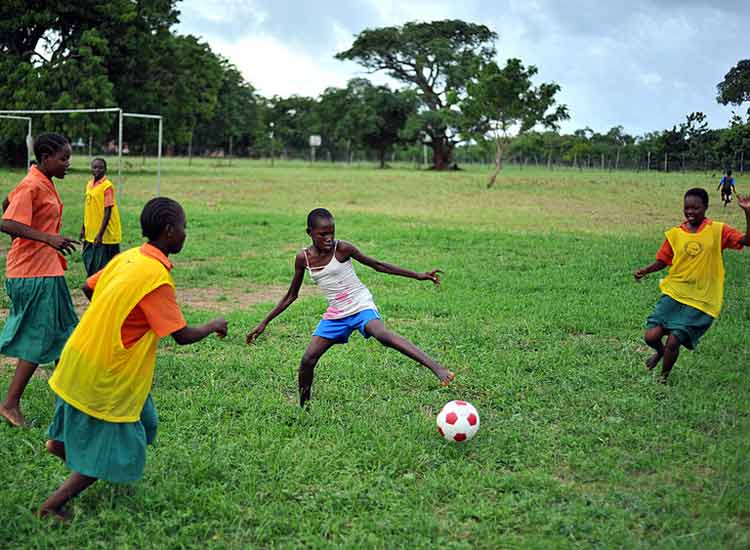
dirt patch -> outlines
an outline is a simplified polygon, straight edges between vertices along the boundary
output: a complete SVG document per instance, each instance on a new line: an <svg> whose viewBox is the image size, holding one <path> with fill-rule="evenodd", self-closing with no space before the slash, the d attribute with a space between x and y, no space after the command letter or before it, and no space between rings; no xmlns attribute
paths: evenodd
<svg viewBox="0 0 750 550"><path fill-rule="evenodd" d="M226 312L243 309L250 306L261 303L275 303L287 292L287 287L278 285L271 285L247 291L236 289L190 288L177 288L178 304L196 309L221 312Z"/></svg>

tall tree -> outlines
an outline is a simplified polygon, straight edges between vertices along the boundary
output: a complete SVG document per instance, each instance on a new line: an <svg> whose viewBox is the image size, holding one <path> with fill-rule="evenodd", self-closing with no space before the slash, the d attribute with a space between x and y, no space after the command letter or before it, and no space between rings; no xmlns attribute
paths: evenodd
<svg viewBox="0 0 750 550"><path fill-rule="evenodd" d="M502 167L503 157L511 136L511 131L520 134L539 126L549 129L558 129L560 121L568 119L569 115L566 105L557 105L555 97L561 87L554 83L543 83L537 86L533 85L532 78L538 71L535 66L524 67L520 59L509 59L504 67L500 68L494 61L482 63L473 79L467 84L467 96L462 105L463 120L467 132L478 140L492 139L495 143L495 169L488 182L488 188L495 184L496 178Z"/></svg>
<svg viewBox="0 0 750 550"><path fill-rule="evenodd" d="M750 59L741 60L727 73L722 81L717 86L717 101L724 105L730 104L738 107L746 102L750 102ZM747 114L750 118L750 107Z"/></svg>
<svg viewBox="0 0 750 550"><path fill-rule="evenodd" d="M335 57L340 60L354 60L372 72L383 71L395 79L413 86L416 90L422 109L411 117L408 128L413 136L423 135L433 149L434 167L441 170L451 166L453 149L461 140L457 130L461 99L465 96L466 88L482 62L489 62L495 55L494 41L498 36L487 27L458 20L445 20L426 23L410 22L404 25L364 30L358 35L350 49L339 53Z"/></svg>

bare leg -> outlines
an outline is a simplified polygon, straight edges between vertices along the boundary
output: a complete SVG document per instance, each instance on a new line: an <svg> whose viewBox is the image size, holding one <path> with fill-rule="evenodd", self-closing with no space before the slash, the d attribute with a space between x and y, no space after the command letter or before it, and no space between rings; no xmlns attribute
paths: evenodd
<svg viewBox="0 0 750 550"><path fill-rule="evenodd" d="M65 450L65 446L63 442L54 440L46 440L45 447L48 452L53 455L65 462L66 458Z"/></svg>
<svg viewBox="0 0 750 550"><path fill-rule="evenodd" d="M304 407L307 401L309 401L311 394L311 388L313 383L315 366L322 355L336 343L332 340L317 336L313 336L309 345L302 357L298 373L298 381L300 400L300 406Z"/></svg>
<svg viewBox="0 0 750 550"><path fill-rule="evenodd" d="M368 322L365 327L365 331L370 335L374 337L383 345L397 350L408 357L418 362L432 371L439 379L444 386L448 385L454 378L454 374L450 371L442 366L431 358L419 348L409 341L402 337L386 329L382 321L377 318Z"/></svg>
<svg viewBox="0 0 750 550"><path fill-rule="evenodd" d="M76 472L74 472L42 505L36 515L41 518L51 516L64 521L68 519L67 513L66 515L62 508L72 499L78 495L84 490L97 481L97 478L90 477Z"/></svg>
<svg viewBox="0 0 750 550"><path fill-rule="evenodd" d="M666 382L671 370L675 364L679 355L680 341L674 334L670 334L667 339L664 351L664 357L660 379L662 383Z"/></svg>
<svg viewBox="0 0 750 550"><path fill-rule="evenodd" d="M26 427L28 424L20 409L20 399L28 383L38 366L38 364L19 359L16 368L14 376L11 381L5 401L0 406L0 413L6 420L10 424L15 427Z"/></svg>
<svg viewBox="0 0 750 550"><path fill-rule="evenodd" d="M665 333L664 327L658 325L647 330L644 336L644 339L647 345L648 345L656 351L646 362L646 368L650 370L654 369L664 355L664 347L662 343L662 339Z"/></svg>

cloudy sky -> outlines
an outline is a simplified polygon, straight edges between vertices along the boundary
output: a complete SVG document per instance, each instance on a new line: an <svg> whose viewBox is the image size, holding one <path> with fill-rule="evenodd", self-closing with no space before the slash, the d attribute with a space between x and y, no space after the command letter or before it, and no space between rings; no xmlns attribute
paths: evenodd
<svg viewBox="0 0 750 550"><path fill-rule="evenodd" d="M738 60L750 58L750 0L717 0L713 2L694 0L567 0L326 0L308 1L286 0L183 0L177 5L181 12L180 33L198 35L240 68L247 80L266 96L317 95L329 86L343 87L349 78L368 75L357 64L334 60L334 54L349 48L356 34L366 28L396 25L415 20L426 21L453 18L484 24L498 33L497 47L499 61L515 56L539 68L538 81L555 81L561 85L560 101L570 106L571 118L563 127L564 132L588 126L600 132L621 124L634 135L666 128L683 121L687 112L704 111L712 128L725 126L732 111L715 103L716 85ZM384 76L371 75L373 82L388 82Z"/></svg>

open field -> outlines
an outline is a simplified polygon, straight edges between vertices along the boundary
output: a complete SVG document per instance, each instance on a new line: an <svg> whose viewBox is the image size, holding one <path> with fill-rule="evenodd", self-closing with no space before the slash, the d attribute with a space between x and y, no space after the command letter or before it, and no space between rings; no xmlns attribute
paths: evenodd
<svg viewBox="0 0 750 550"><path fill-rule="evenodd" d="M503 173L494 189L485 190L486 173L475 169L454 173L419 172L409 169L266 163L166 160L161 193L181 201L188 213L188 239L183 253L174 257L174 276L189 322L200 322L221 313L230 321L230 337L180 348L169 339L162 341L153 396L162 420L156 445L150 449L144 480L129 487L99 482L74 502L74 522L62 529L34 519L31 513L68 474L67 468L44 452L45 431L53 413L53 395L41 370L26 392L24 408L35 427L23 432L0 425L0 547L441 547L463 548L638 547L750 547L750 352L750 258L747 253L726 252L727 281L724 311L695 352L683 352L667 386L657 385L642 365L649 353L642 341L642 325L658 297L658 275L635 284L632 271L651 262L667 228L681 221L682 194L688 187L705 186L717 204L716 179L700 174L648 174L511 169ZM311 409L301 414L296 404L296 366L324 307L324 299L307 283L299 300L249 349L243 338L284 292L291 278L294 252L306 243L305 214L316 206L327 206L337 217L337 237L354 242L367 254L417 270L444 269L442 287L380 274L358 265L358 274L372 291L387 324L457 372L457 381L442 389L428 372L397 353L354 335L349 345L334 348L319 364ZM470 400L483 416L478 437L462 447L446 444L437 435L434 418L442 403L457 398ZM156 185L152 160L141 170L138 158L127 172L122 204L126 247L140 243L138 213ZM65 203L64 234L79 234L86 160L76 159L75 169L58 187ZM742 228L739 207L712 206L708 215ZM66 277L72 289L82 283L85 272L78 252ZM0 171L0 194L5 196L22 174ZM0 391L4 393L13 370L6 359L0 369ZM750 179L739 177L737 188L746 193Z"/></svg>

